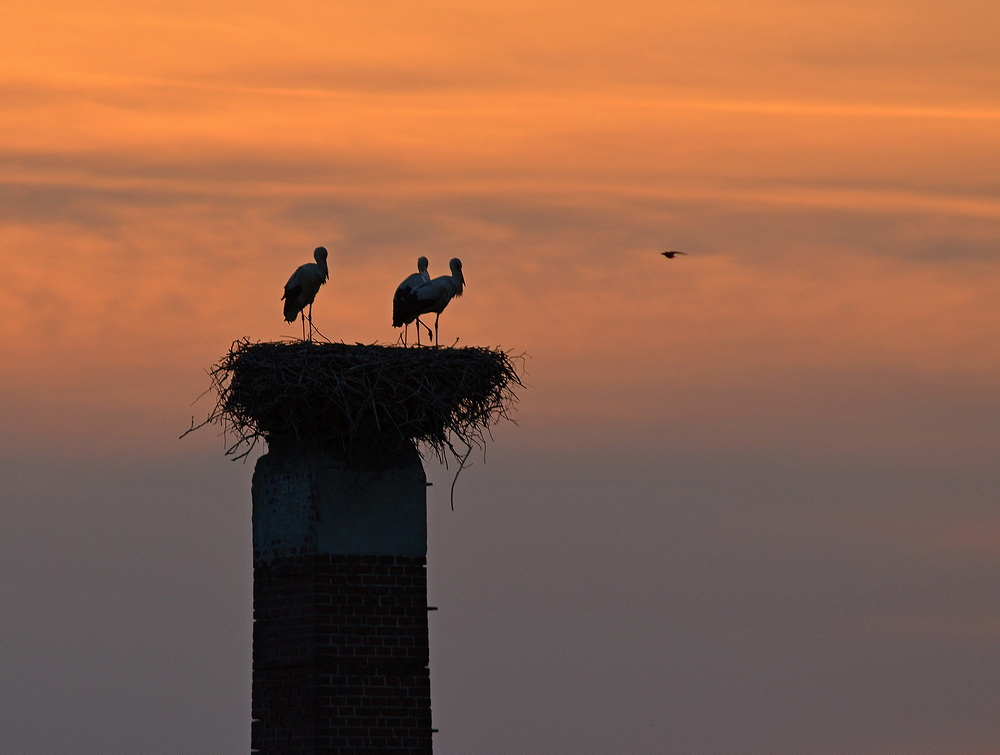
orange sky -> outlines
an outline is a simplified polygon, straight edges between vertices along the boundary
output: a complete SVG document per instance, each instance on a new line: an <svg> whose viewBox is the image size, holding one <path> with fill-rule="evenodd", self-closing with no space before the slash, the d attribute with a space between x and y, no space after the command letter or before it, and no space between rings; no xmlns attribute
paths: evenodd
<svg viewBox="0 0 1000 755"><path fill-rule="evenodd" d="M519 427L502 430L502 441L522 449L682 451L950 469L991 468L999 450L996 391L1000 368L1000 53L997 3L884 0L795 2L402 2L42 2L7 8L0 30L0 280L0 430L15 448L143 459L222 452L214 436L175 438L208 404L189 405L208 385L204 372L235 338L274 339L299 333L281 321L281 285L320 243L330 248L331 281L316 298L315 323L335 341L392 341L391 294L422 253L442 275L451 256L462 257L469 288L441 317L443 341L501 346L530 354ZM775 524L874 538L916 552L989 563L1000 544L992 494L958 502L937 491L922 494L904 523L899 502L833 513L811 506L757 513ZM888 634L996 637L997 616L979 608L957 617L880 617ZM892 750L937 754L993 751L956 740L954 745ZM667 262L658 250L684 249L690 255Z"/></svg>
<svg viewBox="0 0 1000 755"><path fill-rule="evenodd" d="M20 6L0 33L4 280L0 301L4 384L40 412L87 433L109 405L141 411L140 434L199 388L197 369L210 363L235 335L269 339L292 332L278 318L275 292L316 243L331 247L333 280L319 297L317 316L324 333L347 340L393 339L385 313L392 289L422 253L440 274L452 254L464 257L470 288L444 319L447 336L525 350L534 356L529 415L550 424L622 425L627 436L635 420L675 421L700 444L739 442L712 418L780 413L789 398L808 414L838 414L872 387L841 376L882 371L905 392L961 383L984 386L996 375L999 274L994 255L1000 209L995 189L1000 105L995 96L999 55L990 30L999 12L988 3L774 3L754 8L741 3L504 4L478 10L463 4L283 4L73 3ZM668 263L654 254L662 247L683 247L694 256ZM832 372L845 395L829 396L822 374ZM663 401L665 381L677 387L683 403ZM734 406L748 390L758 410Z"/></svg>

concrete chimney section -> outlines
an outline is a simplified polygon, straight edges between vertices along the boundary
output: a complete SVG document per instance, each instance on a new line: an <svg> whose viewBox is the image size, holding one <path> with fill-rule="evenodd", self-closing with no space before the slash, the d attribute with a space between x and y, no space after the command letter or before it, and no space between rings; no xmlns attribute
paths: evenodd
<svg viewBox="0 0 1000 755"><path fill-rule="evenodd" d="M316 444L271 441L268 453L258 460L253 478L254 596L252 750L263 755L426 755L432 754L426 583L426 479L419 455L411 444L381 473L355 469L338 452Z"/></svg>

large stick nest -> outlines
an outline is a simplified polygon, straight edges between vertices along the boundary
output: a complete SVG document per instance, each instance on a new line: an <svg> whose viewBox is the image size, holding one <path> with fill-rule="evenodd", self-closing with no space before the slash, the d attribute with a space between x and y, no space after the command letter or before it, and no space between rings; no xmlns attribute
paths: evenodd
<svg viewBox="0 0 1000 755"><path fill-rule="evenodd" d="M235 342L226 356L209 371L219 400L206 421L221 424L227 437L227 454L238 458L247 455L259 440L309 442L333 446L353 460L368 465L388 460L411 442L422 444L442 459L447 450L461 457L456 442L468 449L484 446L489 429L509 416L517 401L515 389L523 386L513 358L503 351L480 347L446 348L407 348L392 346L297 341L252 343L245 339Z"/></svg>

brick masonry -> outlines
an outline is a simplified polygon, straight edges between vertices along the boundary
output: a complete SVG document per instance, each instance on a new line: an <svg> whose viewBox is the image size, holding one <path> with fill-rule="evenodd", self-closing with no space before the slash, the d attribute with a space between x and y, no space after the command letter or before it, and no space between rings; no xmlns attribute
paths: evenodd
<svg viewBox="0 0 1000 755"><path fill-rule="evenodd" d="M265 755L428 755L432 752L425 559L419 557L302 555L256 564L254 577L253 700L252 749Z"/></svg>

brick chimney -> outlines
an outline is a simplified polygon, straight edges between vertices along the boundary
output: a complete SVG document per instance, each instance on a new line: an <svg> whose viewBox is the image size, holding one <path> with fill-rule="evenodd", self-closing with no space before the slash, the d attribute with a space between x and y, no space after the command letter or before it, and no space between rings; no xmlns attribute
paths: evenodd
<svg viewBox="0 0 1000 755"><path fill-rule="evenodd" d="M332 447L286 440L270 442L269 452L258 460L253 479L254 591L252 751L266 755L430 755L432 751L426 580L426 479L419 455L411 444L382 472L354 468Z"/></svg>
<svg viewBox="0 0 1000 755"><path fill-rule="evenodd" d="M432 748L426 584L426 477L415 443L444 460L450 453L461 466L464 462L456 448L484 448L491 428L507 418L517 403L516 388L523 387L514 358L502 350L482 347L410 348L373 344L300 341L254 342L240 338L209 372L219 400L207 419L187 432L211 423L222 425L229 454L242 459L263 439L269 451L257 461L253 482L254 603L252 751L265 755L431 755Z"/></svg>

